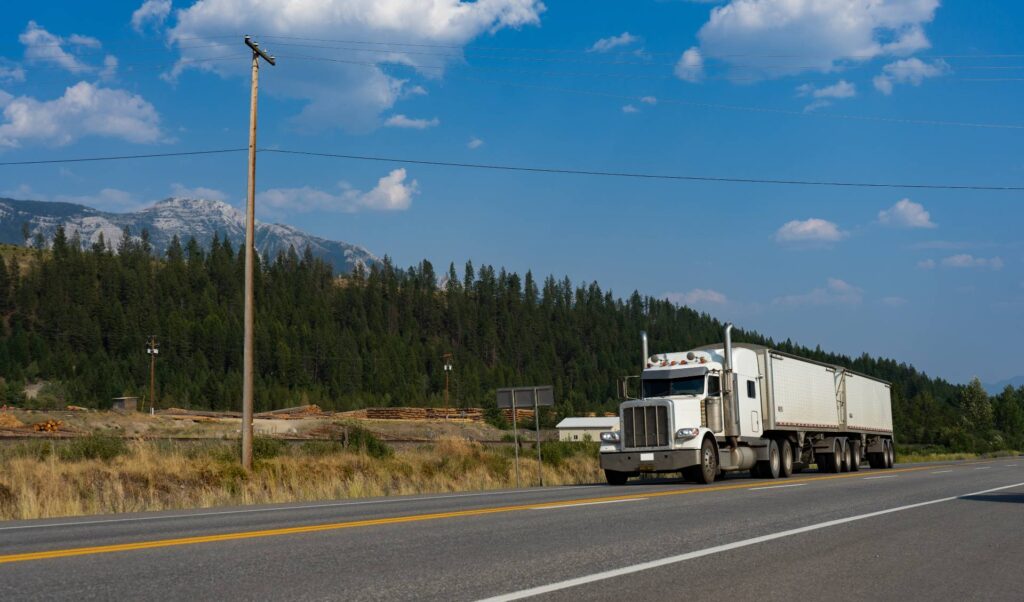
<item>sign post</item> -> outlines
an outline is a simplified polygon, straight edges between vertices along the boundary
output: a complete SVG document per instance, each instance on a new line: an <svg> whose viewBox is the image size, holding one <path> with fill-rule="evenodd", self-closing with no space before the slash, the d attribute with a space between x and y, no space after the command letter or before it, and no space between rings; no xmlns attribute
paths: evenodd
<svg viewBox="0 0 1024 602"><path fill-rule="evenodd" d="M539 422L539 406L549 407L554 405L553 386L538 386L536 387L502 388L497 390L496 400L498 408L511 408L513 419L513 423L516 467L515 467L517 488L521 487L519 473L519 446L517 416L517 408L521 405L528 406L532 403L535 415L536 443L538 460L539 482L543 488L542 458Z"/></svg>

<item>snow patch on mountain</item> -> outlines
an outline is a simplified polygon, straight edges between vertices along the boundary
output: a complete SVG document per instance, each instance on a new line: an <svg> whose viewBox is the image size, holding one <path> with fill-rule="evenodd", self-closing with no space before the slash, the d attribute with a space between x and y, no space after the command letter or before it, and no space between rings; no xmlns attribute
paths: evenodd
<svg viewBox="0 0 1024 602"><path fill-rule="evenodd" d="M192 237L204 247L208 246L215 235L228 240L237 250L245 241L245 216L241 211L222 201L172 197L133 213L108 213L77 204L0 199L0 242L19 244L25 243L21 226L28 223L30 239L40 233L46 241L51 241L57 228L63 225L69 239L77 234L84 249L102 240L112 249L117 249L126 227L135 239L145 230L156 253L163 254L176 234L184 245ZM331 263L337 272L346 273L358 266L366 267L379 260L364 247L344 242L329 240L311 235L285 224L267 224L256 221L256 250L266 260L272 260L280 253L287 253L290 248L301 254L308 246L313 254Z"/></svg>

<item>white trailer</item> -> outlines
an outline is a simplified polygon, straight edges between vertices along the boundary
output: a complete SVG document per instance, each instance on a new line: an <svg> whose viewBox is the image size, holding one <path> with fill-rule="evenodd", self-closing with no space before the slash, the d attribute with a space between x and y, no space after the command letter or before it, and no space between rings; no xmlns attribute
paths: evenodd
<svg viewBox="0 0 1024 602"><path fill-rule="evenodd" d="M731 325L726 325L723 343L682 352L648 355L646 333L642 333L644 362L640 398L626 401L620 405L620 431L601 433L601 465L610 484L620 484L640 473L682 472L687 479L705 483L713 482L721 472L749 470L753 476L767 478L786 477L814 463L823 472L857 471L864 459L874 468L892 468L894 456L890 384L836 365L815 361L757 345L731 343Z"/></svg>

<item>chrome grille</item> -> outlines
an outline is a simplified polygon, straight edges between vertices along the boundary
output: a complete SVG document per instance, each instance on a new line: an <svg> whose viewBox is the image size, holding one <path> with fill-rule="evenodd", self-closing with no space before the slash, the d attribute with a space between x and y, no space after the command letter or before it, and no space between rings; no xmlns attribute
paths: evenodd
<svg viewBox="0 0 1024 602"><path fill-rule="evenodd" d="M669 445L669 434L670 428L667 407L663 405L624 407L622 420L623 428L623 439L625 447L634 448L661 447Z"/></svg>

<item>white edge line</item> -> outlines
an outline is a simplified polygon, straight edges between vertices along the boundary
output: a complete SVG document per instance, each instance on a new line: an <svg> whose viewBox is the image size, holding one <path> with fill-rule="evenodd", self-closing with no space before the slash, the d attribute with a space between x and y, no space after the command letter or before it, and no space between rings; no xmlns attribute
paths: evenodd
<svg viewBox="0 0 1024 602"><path fill-rule="evenodd" d="M939 474L952 472L952 470L941 470L937 471L933 471L931 474Z"/></svg>
<svg viewBox="0 0 1024 602"><path fill-rule="evenodd" d="M779 485L771 486L757 487L749 489L749 491L767 490L774 489L782 488L799 487L806 485L806 483L797 484Z"/></svg>
<svg viewBox="0 0 1024 602"><path fill-rule="evenodd" d="M533 508L530 509L535 510L546 510L568 508L596 505L617 503L641 501L648 499L643 497L639 498L631 498L625 499L580 503L569 503L552 506L548 506Z"/></svg>
<svg viewBox="0 0 1024 602"><path fill-rule="evenodd" d="M549 593L583 585L678 563L731 550L843 524L898 512L1023 486L1023 482L967 494L937 499L815 524L700 550L594 574L484 599L480 602L506 602Z"/></svg>
<svg viewBox="0 0 1024 602"><path fill-rule="evenodd" d="M985 466L987 467L976 467L973 469L978 470L983 470L991 468L989 467Z"/></svg>
<svg viewBox="0 0 1024 602"><path fill-rule="evenodd" d="M1007 464L1004 466L1011 467L1015 467L1018 465L1016 464Z"/></svg>
<svg viewBox="0 0 1024 602"><path fill-rule="evenodd" d="M865 476L863 480L881 479L892 478L896 478L899 476L897 475L883 475L885 476L880 476L866 477Z"/></svg>
<svg viewBox="0 0 1024 602"><path fill-rule="evenodd" d="M372 500L350 501L288 506L279 506L267 508L247 508L232 510L119 518L23 525L0 527L0 531L62 527L86 526L100 524L191 518L227 515L328 508L425 501L531 493L535 493L542 490L532 489L510 490L430 496L409 498L396 498ZM605 487L604 485L582 485L580 486L567 486L556 488L545 488L545 491L568 489L572 490Z"/></svg>

